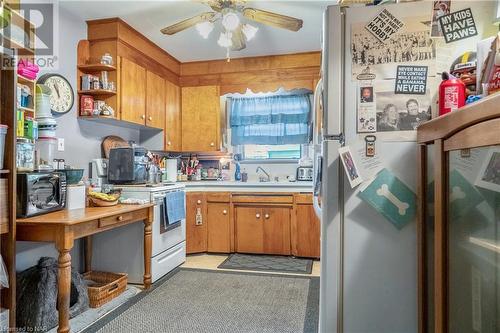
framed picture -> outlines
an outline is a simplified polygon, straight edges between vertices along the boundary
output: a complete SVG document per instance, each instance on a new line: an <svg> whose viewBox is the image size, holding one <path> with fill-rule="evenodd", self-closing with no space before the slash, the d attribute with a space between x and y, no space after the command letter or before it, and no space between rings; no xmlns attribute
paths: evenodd
<svg viewBox="0 0 500 333"><path fill-rule="evenodd" d="M484 162L479 172L475 185L479 187L483 188L497 192L500 192L500 147L494 147L489 150Z"/></svg>

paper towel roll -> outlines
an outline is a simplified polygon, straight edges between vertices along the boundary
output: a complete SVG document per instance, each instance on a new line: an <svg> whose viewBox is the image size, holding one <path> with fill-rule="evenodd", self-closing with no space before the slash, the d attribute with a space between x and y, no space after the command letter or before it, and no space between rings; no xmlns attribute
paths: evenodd
<svg viewBox="0 0 500 333"><path fill-rule="evenodd" d="M167 178L167 182L176 182L177 180L177 159L167 159L166 162L166 168Z"/></svg>

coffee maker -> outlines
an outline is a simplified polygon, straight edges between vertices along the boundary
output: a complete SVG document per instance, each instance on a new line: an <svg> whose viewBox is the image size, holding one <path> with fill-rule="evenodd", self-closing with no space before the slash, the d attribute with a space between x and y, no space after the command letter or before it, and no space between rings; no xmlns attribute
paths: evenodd
<svg viewBox="0 0 500 333"><path fill-rule="evenodd" d="M98 159L94 159L90 162L89 167L89 179L92 179L96 186L100 188L103 184L107 184L109 182L107 181L108 175L108 167L109 159L100 158Z"/></svg>

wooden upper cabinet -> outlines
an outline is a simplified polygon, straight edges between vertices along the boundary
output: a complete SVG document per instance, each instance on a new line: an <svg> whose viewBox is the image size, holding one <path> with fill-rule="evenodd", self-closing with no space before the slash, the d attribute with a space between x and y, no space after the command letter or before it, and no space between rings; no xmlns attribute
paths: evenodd
<svg viewBox="0 0 500 333"><path fill-rule="evenodd" d="M181 96L181 91L180 87L174 84L169 81L165 81L165 108L166 112L165 119L165 151L182 151L182 141Z"/></svg>
<svg viewBox="0 0 500 333"><path fill-rule="evenodd" d="M165 123L165 97L166 93L165 84L165 80L160 76L147 70L147 77L146 86L147 90L146 97L146 125L150 127L164 129Z"/></svg>
<svg viewBox="0 0 500 333"><path fill-rule="evenodd" d="M218 86L202 86L198 87L182 87L182 151L194 151L199 152L220 150L220 98Z"/></svg>
<svg viewBox="0 0 500 333"><path fill-rule="evenodd" d="M125 58L121 58L120 86L121 106L121 118L122 120L144 125L146 120L146 69Z"/></svg>

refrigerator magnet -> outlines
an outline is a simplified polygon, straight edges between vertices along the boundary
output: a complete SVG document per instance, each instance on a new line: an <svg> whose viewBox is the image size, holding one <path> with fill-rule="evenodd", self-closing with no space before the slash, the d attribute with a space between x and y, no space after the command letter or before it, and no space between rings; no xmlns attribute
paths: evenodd
<svg viewBox="0 0 500 333"><path fill-rule="evenodd" d="M375 155L375 148L376 136L374 135L368 135L366 136L365 137L365 153L366 157L374 157Z"/></svg>
<svg viewBox="0 0 500 333"><path fill-rule="evenodd" d="M351 187L352 188L356 187L363 182L359 169L356 164L353 156L348 146L339 148L339 154L341 158L342 163Z"/></svg>

